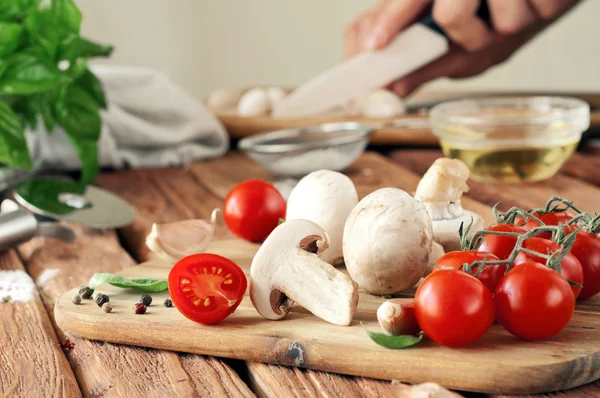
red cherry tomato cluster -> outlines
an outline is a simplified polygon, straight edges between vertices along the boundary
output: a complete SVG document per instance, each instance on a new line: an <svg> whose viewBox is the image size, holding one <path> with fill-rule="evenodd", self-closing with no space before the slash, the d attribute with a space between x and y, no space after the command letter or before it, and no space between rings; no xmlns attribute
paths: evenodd
<svg viewBox="0 0 600 398"><path fill-rule="evenodd" d="M424 333L437 343L451 347L467 346L482 338L495 320L510 333L525 340L541 340L550 338L565 328L573 315L576 300L585 300L600 292L600 217L592 218L561 198L551 198L545 209L537 209L528 213L520 209L512 209L498 219L498 223L477 234L475 239L463 246L463 250L446 253L437 261L432 273L422 281L415 294L415 315ZM556 201L567 207L552 206Z"/></svg>

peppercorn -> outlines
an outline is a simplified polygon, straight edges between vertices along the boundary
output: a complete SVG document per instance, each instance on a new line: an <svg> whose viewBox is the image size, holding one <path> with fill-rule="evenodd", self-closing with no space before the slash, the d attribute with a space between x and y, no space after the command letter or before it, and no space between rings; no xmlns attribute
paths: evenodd
<svg viewBox="0 0 600 398"><path fill-rule="evenodd" d="M102 305L102 310L106 313L110 313L112 310L112 304L109 302L107 302Z"/></svg>
<svg viewBox="0 0 600 398"><path fill-rule="evenodd" d="M81 288L78 293L81 298L84 299L90 299L92 298L93 290L90 288L86 286L86 287Z"/></svg>
<svg viewBox="0 0 600 398"><path fill-rule="evenodd" d="M168 307L169 308L173 306L172 300L167 298L168 299L165 299L164 303L163 303L165 307Z"/></svg>
<svg viewBox="0 0 600 398"><path fill-rule="evenodd" d="M98 306L101 307L104 303L109 302L110 299L109 298L106 294L99 293L96 297L95 301Z"/></svg>
<svg viewBox="0 0 600 398"><path fill-rule="evenodd" d="M3 300L4 303L6 303L10 302L11 298L11 296L4 296L2 300Z"/></svg>
<svg viewBox="0 0 600 398"><path fill-rule="evenodd" d="M135 314L144 314L146 311L146 306L142 303L135 303L133 307Z"/></svg>
<svg viewBox="0 0 600 398"><path fill-rule="evenodd" d="M144 304L146 306L150 306L152 302L152 298L150 295L146 294L143 294L140 299L140 303Z"/></svg>
<svg viewBox="0 0 600 398"><path fill-rule="evenodd" d="M81 300L82 302L80 295L76 294L78 295L73 296L72 300L73 304L77 305L81 304Z"/></svg>

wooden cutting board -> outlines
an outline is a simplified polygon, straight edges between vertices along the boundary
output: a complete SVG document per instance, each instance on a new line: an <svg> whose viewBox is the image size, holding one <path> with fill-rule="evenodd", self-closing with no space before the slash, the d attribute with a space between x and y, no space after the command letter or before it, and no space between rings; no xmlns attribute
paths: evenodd
<svg viewBox="0 0 600 398"><path fill-rule="evenodd" d="M560 390L582 385L600 378L600 305L590 302L578 308L569 326L551 340L539 342L526 342L515 338L498 325L494 325L485 337L470 347L459 349L446 348L426 339L414 347L402 350L391 350L379 346L370 340L360 324L373 331L381 331L376 320L376 310L384 300L361 291L358 310L351 326L346 327L329 324L297 307L284 319L276 322L263 319L254 309L247 294L235 313L220 324L209 326L202 326L186 319L174 308L165 308L162 304L168 293L153 294L153 302L145 315L135 315L131 306L139 300L140 293L102 285L98 290L108 294L114 310L107 315L91 300L84 300L80 306L70 302L77 289L66 293L58 301L55 308L56 320L61 329L85 338L124 344L314 369L338 373L415 383L433 381L452 389L496 393L536 393ZM226 256L241 266L247 273L257 246L234 238L212 243L209 251ZM166 279L170 266L160 261L151 261L119 272L125 277Z"/></svg>

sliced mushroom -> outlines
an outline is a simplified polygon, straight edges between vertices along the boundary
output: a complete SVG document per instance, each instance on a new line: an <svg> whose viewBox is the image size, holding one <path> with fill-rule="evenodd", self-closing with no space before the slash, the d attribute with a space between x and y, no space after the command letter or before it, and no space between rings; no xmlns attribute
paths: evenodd
<svg viewBox="0 0 600 398"><path fill-rule="evenodd" d="M341 173L328 170L320 170L311 173L302 178L290 193L287 204L286 220L303 219L313 221L326 231L329 237L329 249L320 255L323 260L333 265L337 265L343 263L342 241L345 222L353 208L358 202L358 196L354 185L348 177Z"/></svg>
<svg viewBox="0 0 600 398"><path fill-rule="evenodd" d="M463 209L461 202L462 194L468 191L467 181L469 177L469 168L459 159L439 158L432 164L419 183L415 192L415 198L423 204L430 215L432 221L434 241L442 245L445 251L460 250L460 238L458 232L462 223L465 227L472 222L469 239L476 232L484 228L484 222L482 217L475 213Z"/></svg>
<svg viewBox="0 0 600 398"><path fill-rule="evenodd" d="M358 302L358 286L348 277L317 256L327 251L329 240L325 231L312 221L298 219L287 221L276 228L260 247L252 262L250 272L250 296L254 306L261 316L273 320L279 320L286 316L294 302L318 317L333 324L346 326L351 324Z"/></svg>
<svg viewBox="0 0 600 398"><path fill-rule="evenodd" d="M199 219L194 219L162 224L153 224L150 234L146 237L146 244L149 250L164 260L169 262L174 263L189 255L204 252L212 240L215 235L216 230L223 225L222 214L219 209L215 209L211 216L211 221Z"/></svg>

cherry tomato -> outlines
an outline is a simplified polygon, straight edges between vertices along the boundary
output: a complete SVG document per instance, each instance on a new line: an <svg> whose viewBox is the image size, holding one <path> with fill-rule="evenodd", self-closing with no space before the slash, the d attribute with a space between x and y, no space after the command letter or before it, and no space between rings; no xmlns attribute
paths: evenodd
<svg viewBox="0 0 600 398"><path fill-rule="evenodd" d="M559 274L546 266L530 260L510 270L499 284L495 295L496 317L501 325L512 334L525 340L541 340L550 338L560 332L569 322L573 314L575 306L575 300L568 282Z"/></svg>
<svg viewBox="0 0 600 398"><path fill-rule="evenodd" d="M580 285L584 285L584 273L582 265L572 253L568 253L561 262L561 274L566 279L577 283ZM549 240L538 237L533 237L524 241L522 247L535 252L543 254L552 254L561 248L559 245ZM513 263L516 266L529 261L534 261L546 265L546 259L533 255L522 253L518 254ZM580 286L570 285L575 298L577 298L582 290Z"/></svg>
<svg viewBox="0 0 600 398"><path fill-rule="evenodd" d="M207 325L213 324L221 321L234 312L243 299L247 286L247 280L242 269L232 261L219 255L207 253L202 253L185 257L176 263L171 270L168 279L169 292L175 306L184 316L193 321Z"/></svg>
<svg viewBox="0 0 600 398"><path fill-rule="evenodd" d="M454 347L466 346L473 343L482 337L491 326L494 320L494 306L492 294L480 281L465 272L457 270L439 270L426 277L418 288L415 295L415 313L418 323L426 335L434 341L445 346Z"/></svg>
<svg viewBox="0 0 600 398"><path fill-rule="evenodd" d="M458 269L464 264L471 264L477 261L498 261L499 259L494 254L488 253L469 251L454 251L452 252L448 252L438 259L435 265L439 268L434 267L432 272L440 271L440 268L449 268ZM504 275L507 267L507 265L488 265L477 277L492 293L495 292L496 286ZM475 275L479 267L474 267L470 275Z"/></svg>
<svg viewBox="0 0 600 398"><path fill-rule="evenodd" d="M558 212L542 213L534 212L533 215L539 219L546 225L555 226L561 223L565 226L574 216L569 213L565 212ZM541 225L534 220L530 219L523 226L524 219L523 217L517 217L515 223L516 225L522 225L526 230L530 230ZM547 232L536 234L537 238L538 237L546 239L551 239L551 233Z"/></svg>
<svg viewBox="0 0 600 398"><path fill-rule="evenodd" d="M583 270L583 279L585 282L577 300L585 300L599 293L600 291L600 237L586 231L579 231L576 240L570 252L574 256L579 260Z"/></svg>
<svg viewBox="0 0 600 398"><path fill-rule="evenodd" d="M271 184L261 180L248 180L239 184L230 191L225 200L224 205L224 219L227 226L234 234L243 239L253 242L259 242L264 241L273 230L277 227L279 220L285 218L286 210L286 202L276 188Z"/></svg>
<svg viewBox="0 0 600 398"><path fill-rule="evenodd" d="M496 235L486 235L481 239L481 243L476 251L492 253L501 260L505 260L509 258L517 242L517 237ZM500 232L506 232L523 234L529 231L525 228L517 225L507 224L501 224L499 225L494 225L488 228L489 231Z"/></svg>

